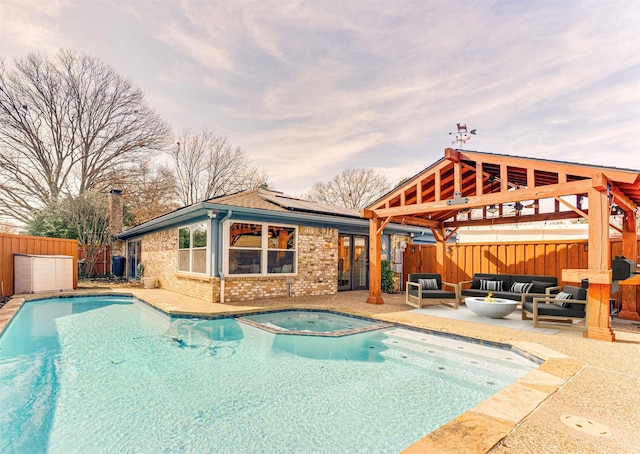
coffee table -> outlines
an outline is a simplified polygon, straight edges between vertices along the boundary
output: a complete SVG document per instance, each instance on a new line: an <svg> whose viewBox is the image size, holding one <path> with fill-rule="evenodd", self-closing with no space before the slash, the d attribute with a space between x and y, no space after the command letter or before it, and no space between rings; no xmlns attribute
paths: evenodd
<svg viewBox="0 0 640 454"><path fill-rule="evenodd" d="M484 317L495 319L502 318L512 313L516 309L519 302L517 301L505 299L495 298L493 302L485 302L483 297L468 297L464 299L466 305L474 314Z"/></svg>

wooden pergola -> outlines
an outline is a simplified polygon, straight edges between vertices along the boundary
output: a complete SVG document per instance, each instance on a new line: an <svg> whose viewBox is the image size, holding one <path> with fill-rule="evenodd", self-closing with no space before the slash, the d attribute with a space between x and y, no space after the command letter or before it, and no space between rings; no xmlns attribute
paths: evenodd
<svg viewBox="0 0 640 454"><path fill-rule="evenodd" d="M588 301L588 329L586 337L611 341L615 339L610 323L610 301L612 283L611 260L609 249L610 227L618 230L622 236L623 256L636 262L637 252L636 210L640 202L640 171L634 170L453 149L446 148L443 158L389 193L362 211L362 216L370 220L370 278L368 304L382 304L380 263L381 251L381 233L389 221L430 228L436 238L437 272L443 273L446 253L445 243L461 226L481 226L584 218L588 220L588 269L563 270L562 280L569 283L578 283L585 278L589 278ZM634 298L622 291L622 306L619 317L640 320L635 303L635 288L631 287ZM621 227L610 224L613 204L624 212ZM543 200L546 210L540 209Z"/></svg>

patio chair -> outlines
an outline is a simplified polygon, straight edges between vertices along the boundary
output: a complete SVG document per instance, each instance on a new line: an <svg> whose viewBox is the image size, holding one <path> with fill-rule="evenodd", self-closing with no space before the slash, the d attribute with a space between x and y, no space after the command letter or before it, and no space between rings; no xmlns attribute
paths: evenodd
<svg viewBox="0 0 640 454"><path fill-rule="evenodd" d="M420 309L426 305L435 305L442 304L446 306L458 309L460 299L458 285L442 281L442 276L438 273L415 273L408 275L408 280L406 284L406 304ZM444 290L444 287L451 288L451 291Z"/></svg>
<svg viewBox="0 0 640 454"><path fill-rule="evenodd" d="M545 297L536 297L530 302L523 302L522 315L522 319L533 319L533 326L537 328L551 328L583 331L587 331L587 290L583 288L569 285L565 285L560 292L555 295L549 295ZM585 320L583 325L577 325L573 322Z"/></svg>

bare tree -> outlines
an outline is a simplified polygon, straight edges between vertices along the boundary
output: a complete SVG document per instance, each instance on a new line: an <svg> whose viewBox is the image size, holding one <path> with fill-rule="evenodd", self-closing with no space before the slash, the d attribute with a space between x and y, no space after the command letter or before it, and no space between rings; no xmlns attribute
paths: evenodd
<svg viewBox="0 0 640 454"><path fill-rule="evenodd" d="M188 129L183 131L172 153L175 166L177 179L176 184L178 196L183 204L188 205L222 195L260 187L268 183L266 173L249 165L246 154L241 148L232 146L226 138L217 136L205 128L197 135Z"/></svg>
<svg viewBox="0 0 640 454"><path fill-rule="evenodd" d="M95 275L95 266L104 248L110 241L109 224L106 194L90 190L77 197L67 196L63 204L63 210L65 217L68 221L69 225L74 231L79 242L84 247L85 261L85 273L88 275Z"/></svg>
<svg viewBox="0 0 640 454"><path fill-rule="evenodd" d="M175 190L175 176L173 170L166 166L153 167L149 162L143 162L136 167L135 171L127 178L122 178L113 182L112 187L123 190L124 203L127 213L131 215L125 217L125 225L138 224L178 208L179 204ZM126 219L128 217L133 219Z"/></svg>
<svg viewBox="0 0 640 454"><path fill-rule="evenodd" d="M76 54L71 51L60 51L51 58L38 54L31 54L25 59L15 61L15 68L8 70L0 60L0 215L5 214L24 222L28 221L31 213L64 195L79 195L88 190L104 190L114 174L125 172L131 169L131 164L146 158L154 150L163 149L169 142L170 128L145 102L141 91L119 75L109 66L90 56Z"/></svg>
<svg viewBox="0 0 640 454"><path fill-rule="evenodd" d="M380 197L389 190L389 184L385 176L377 173L372 169L362 169L348 168L339 174L333 177L330 181L314 183L311 189L303 198L330 205L356 209L362 209Z"/></svg>

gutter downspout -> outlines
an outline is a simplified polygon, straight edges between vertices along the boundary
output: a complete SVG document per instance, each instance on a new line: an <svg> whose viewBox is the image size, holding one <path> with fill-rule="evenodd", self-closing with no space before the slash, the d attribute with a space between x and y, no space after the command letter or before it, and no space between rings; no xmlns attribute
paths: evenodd
<svg viewBox="0 0 640 454"><path fill-rule="evenodd" d="M218 271L220 278L220 304L224 303L225 287L225 276L223 270L222 257L220 253L218 255ZM232 214L232 210L229 210L225 216L219 221L218 236L218 244L222 250L223 240L223 223L230 218Z"/></svg>

